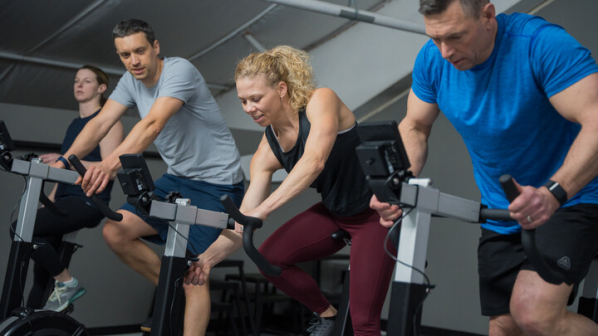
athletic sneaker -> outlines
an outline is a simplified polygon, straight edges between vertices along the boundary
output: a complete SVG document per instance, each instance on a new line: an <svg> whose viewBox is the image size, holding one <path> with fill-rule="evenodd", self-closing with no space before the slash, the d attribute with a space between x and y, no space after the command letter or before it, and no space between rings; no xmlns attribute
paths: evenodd
<svg viewBox="0 0 598 336"><path fill-rule="evenodd" d="M82 287L76 279L74 279L74 283L71 285L65 285L64 283L56 281L54 289L47 302L43 309L48 310L59 312L65 309L73 302L85 294L86 290Z"/></svg>
<svg viewBox="0 0 598 336"><path fill-rule="evenodd" d="M307 330L310 336L327 336L332 335L334 327L334 319L323 318L318 315L314 313L315 317L309 322L311 326Z"/></svg>

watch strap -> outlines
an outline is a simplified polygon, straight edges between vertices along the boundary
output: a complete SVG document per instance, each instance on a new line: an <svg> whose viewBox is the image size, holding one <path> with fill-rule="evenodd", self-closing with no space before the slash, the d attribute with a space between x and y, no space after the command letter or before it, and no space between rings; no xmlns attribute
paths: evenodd
<svg viewBox="0 0 598 336"><path fill-rule="evenodd" d="M566 203L568 199L566 191L561 187L559 183L555 181L549 180L543 186L547 188L559 202L561 206Z"/></svg>
<svg viewBox="0 0 598 336"><path fill-rule="evenodd" d="M61 162L65 165L65 169L70 169L70 165L67 159L66 159L62 156L60 156L56 161L56 162L60 161Z"/></svg>

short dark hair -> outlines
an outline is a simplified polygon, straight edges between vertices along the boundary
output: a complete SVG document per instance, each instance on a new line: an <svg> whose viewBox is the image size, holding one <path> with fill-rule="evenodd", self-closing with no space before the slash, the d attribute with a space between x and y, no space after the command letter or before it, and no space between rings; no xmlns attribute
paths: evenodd
<svg viewBox="0 0 598 336"><path fill-rule="evenodd" d="M489 3L489 0L420 0L419 12L425 16L439 14L443 13L448 7L451 4L455 1L459 1L465 14L470 17L477 18L480 16L482 7L488 3Z"/></svg>
<svg viewBox="0 0 598 336"><path fill-rule="evenodd" d="M118 23L113 30L113 39L125 37L139 32L143 32L151 45L153 45L156 39L155 34L153 30L149 25L149 24L141 20L133 19L128 19Z"/></svg>

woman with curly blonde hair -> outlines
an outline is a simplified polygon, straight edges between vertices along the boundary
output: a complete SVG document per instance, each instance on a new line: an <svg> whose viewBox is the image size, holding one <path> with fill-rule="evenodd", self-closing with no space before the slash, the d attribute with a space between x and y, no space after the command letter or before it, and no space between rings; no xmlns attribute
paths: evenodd
<svg viewBox="0 0 598 336"><path fill-rule="evenodd" d="M387 230L380 226L378 213L368 207L372 195L358 161L355 148L359 143L354 115L333 90L326 88L315 88L308 53L286 46L280 46L265 52L252 54L239 62L235 75L238 96L245 112L257 123L265 128L265 133L251 162L250 171L250 184L240 209L245 215L265 219L274 211L308 188L313 187L321 194L322 200L280 227L261 245L260 250L269 262L282 268L282 274L277 277L265 275L275 286L313 311L317 316L310 335L331 335L337 311L324 296L311 276L295 264L321 259L338 251L345 246L344 242L332 239L330 235L341 228L352 236L352 249L350 259L350 311L355 335L380 335L380 315L394 265L383 249L383 243ZM236 230L224 232L192 268L188 283L200 284L205 281L210 268L238 248L241 244L241 226L237 224ZM277 189L271 193L271 179L274 172L283 167L289 174Z"/></svg>

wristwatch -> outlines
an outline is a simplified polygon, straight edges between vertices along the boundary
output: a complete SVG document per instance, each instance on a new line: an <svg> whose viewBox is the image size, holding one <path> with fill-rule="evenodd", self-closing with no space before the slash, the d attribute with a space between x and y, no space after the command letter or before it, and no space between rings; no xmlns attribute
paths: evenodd
<svg viewBox="0 0 598 336"><path fill-rule="evenodd" d="M560 186L558 182L550 180L548 180L543 186L547 188L558 201L560 203L561 207L568 199L566 191Z"/></svg>

